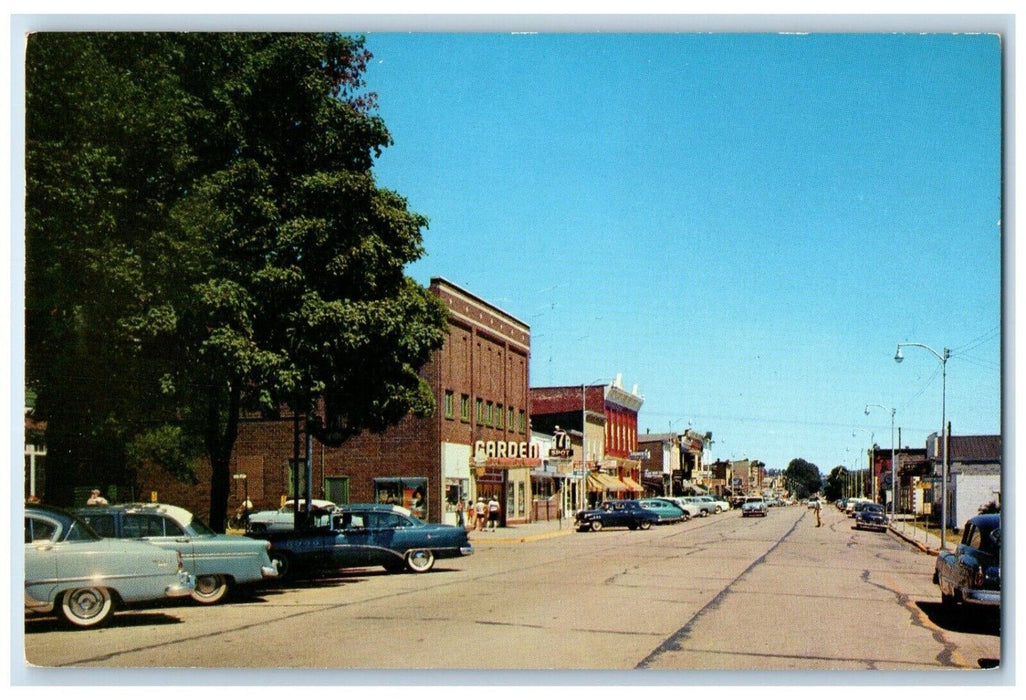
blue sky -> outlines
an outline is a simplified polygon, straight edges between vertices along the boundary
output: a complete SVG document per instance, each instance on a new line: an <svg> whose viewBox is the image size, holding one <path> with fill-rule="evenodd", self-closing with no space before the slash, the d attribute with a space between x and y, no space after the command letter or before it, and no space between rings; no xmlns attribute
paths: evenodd
<svg viewBox="0 0 1026 700"><path fill-rule="evenodd" d="M817 464L824 474L837 465L861 467L871 440L890 448L890 413L866 404L894 406L902 444L918 447L941 425L941 364L928 350L907 347L902 365L892 361L898 341L949 349L946 409L955 435L1001 432L1001 45L995 35L843 34L370 34L366 44L375 56L367 77L395 142L376 163L377 181L407 197L412 209L429 217L425 256L408 270L421 283L443 276L527 322L532 328L531 386L578 384L619 374L646 399L638 417L641 432L693 429L714 434L713 458L757 458L780 469L797 456Z"/></svg>

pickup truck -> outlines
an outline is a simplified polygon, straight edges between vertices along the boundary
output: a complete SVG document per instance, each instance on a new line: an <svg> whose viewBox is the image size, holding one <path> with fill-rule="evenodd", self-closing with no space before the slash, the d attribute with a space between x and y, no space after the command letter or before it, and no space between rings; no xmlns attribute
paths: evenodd
<svg viewBox="0 0 1026 700"><path fill-rule="evenodd" d="M961 541L953 552L940 551L936 561L933 582L939 586L942 604L949 607L959 602L975 606L1000 606L1001 597L1000 572L1001 525L999 513L975 516L966 522Z"/></svg>

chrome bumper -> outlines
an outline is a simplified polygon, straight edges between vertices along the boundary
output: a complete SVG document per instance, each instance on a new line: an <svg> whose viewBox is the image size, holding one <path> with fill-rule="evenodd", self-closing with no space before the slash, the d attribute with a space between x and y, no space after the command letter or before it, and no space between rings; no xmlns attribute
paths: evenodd
<svg viewBox="0 0 1026 700"><path fill-rule="evenodd" d="M263 578L275 578L279 576L279 573L277 569L276 564L273 563L269 566L261 566L261 574Z"/></svg>
<svg viewBox="0 0 1026 700"><path fill-rule="evenodd" d="M165 596L170 597L183 597L191 595L195 588L195 576L186 572L180 572L178 576L179 580L178 583L167 586L165 590Z"/></svg>
<svg viewBox="0 0 1026 700"><path fill-rule="evenodd" d="M460 547L460 555L465 556L473 554L473 547L469 543Z"/></svg>

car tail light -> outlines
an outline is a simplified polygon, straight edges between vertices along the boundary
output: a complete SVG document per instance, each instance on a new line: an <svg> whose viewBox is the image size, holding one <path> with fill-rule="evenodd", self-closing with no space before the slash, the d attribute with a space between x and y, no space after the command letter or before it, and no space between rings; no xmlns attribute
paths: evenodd
<svg viewBox="0 0 1026 700"><path fill-rule="evenodd" d="M983 585L984 579L984 571L982 566L977 566L975 570L974 581L974 586L979 587Z"/></svg>
<svg viewBox="0 0 1026 700"><path fill-rule="evenodd" d="M269 552L271 549L271 543L268 539L268 541L265 541L265 549Z"/></svg>

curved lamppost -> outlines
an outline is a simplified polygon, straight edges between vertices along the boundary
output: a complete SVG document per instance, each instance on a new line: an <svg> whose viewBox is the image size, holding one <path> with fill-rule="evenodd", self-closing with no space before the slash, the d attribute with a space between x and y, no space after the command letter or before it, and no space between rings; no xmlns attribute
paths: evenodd
<svg viewBox="0 0 1026 700"><path fill-rule="evenodd" d="M917 343L898 343L894 360L900 364L904 359L900 348L907 346L920 347L930 352L941 362L942 368L942 424L941 428L943 457L942 462L942 496L940 537L942 550L946 549L947 507L948 469L949 469L948 440L946 418L946 363L950 356L950 350L944 347L941 354L925 344Z"/></svg>
<svg viewBox="0 0 1026 700"><path fill-rule="evenodd" d="M878 407L890 412L891 418L891 470L892 498L891 520L894 521L896 510L897 495L898 495L896 476L895 447L895 437L894 430L895 414L896 410L893 408L888 408L879 404L867 404L864 410L864 415L869 415L871 407Z"/></svg>

